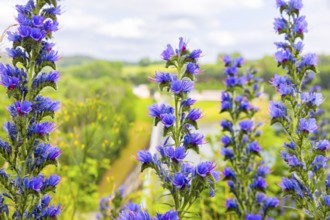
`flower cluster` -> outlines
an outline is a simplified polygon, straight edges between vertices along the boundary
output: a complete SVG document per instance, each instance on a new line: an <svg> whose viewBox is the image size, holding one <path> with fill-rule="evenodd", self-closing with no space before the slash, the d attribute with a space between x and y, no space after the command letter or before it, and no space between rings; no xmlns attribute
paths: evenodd
<svg viewBox="0 0 330 220"><path fill-rule="evenodd" d="M122 206L123 201L124 197L124 189L122 186L111 195L107 197L101 198L100 202L99 203L99 209L100 213L97 214L97 218L98 220L115 219L119 216L118 215ZM127 206L130 207L130 205Z"/></svg>
<svg viewBox="0 0 330 220"><path fill-rule="evenodd" d="M284 150L281 154L282 158L289 167L291 175L289 178L283 178L281 184L284 194L289 195L295 200L297 207L302 209L313 218L318 219L325 219L329 217L329 204L327 202L329 191L325 178L325 174L328 159L326 156L329 144L328 140L322 139L322 135L315 135L320 131L315 117L318 113L318 108L323 101L322 95L317 89L307 90L305 85L311 82L317 66L318 59L315 54L308 54L302 55L304 34L307 32L307 24L305 16L300 16L300 11L302 7L302 0L291 0L287 2L283 0L277 0L277 5L282 13L280 18L275 19L274 26L276 32L281 35L285 34L285 42L276 43L277 49L275 56L278 66L282 67L288 73L284 76L277 75L273 78L272 83L281 96L281 101L277 102L272 102L270 106L270 112L272 123L277 123L281 124L288 137L288 142L284 144Z"/></svg>
<svg viewBox="0 0 330 220"><path fill-rule="evenodd" d="M173 205L175 210L180 218L186 215L190 207L200 196L201 192L206 189L210 189L210 196L215 196L214 186L220 177L220 173L216 171L216 165L212 162L202 162L196 166L192 165L185 160L189 150L199 153L199 147L204 143L204 136L196 132L198 128L197 121L202 117L202 112L197 108L192 107L196 101L188 97L188 95L194 87L195 76L200 72L197 62L201 54L201 50L188 51L186 42L180 37L179 47L175 51L170 44L163 52L162 56L166 63L167 68L171 67L177 70L176 74L161 72L156 73L155 80L158 83L161 90L165 90L172 95L174 106L163 104L158 104L152 105L149 109L150 116L154 118L155 124L162 123L164 130L163 134L165 138L163 145L158 147L158 154L153 155L147 151L139 151L137 158L142 164L142 171L147 168L153 169L159 177L163 187L169 191L173 199ZM160 215L156 219L169 219Z"/></svg>
<svg viewBox="0 0 330 220"><path fill-rule="evenodd" d="M10 166L5 170L0 170L0 182L5 189L0 199L0 213L1 219L45 219L56 218L60 212L60 206L50 206L51 197L46 193L53 192L60 181L60 177L56 175L45 177L41 172L47 165L57 165L57 160L61 153L58 147L54 147L49 144L49 136L55 127L53 123L46 121L48 117L53 118L55 113L59 108L59 102L38 95L44 88L49 86L55 89L59 74L55 71L48 73L44 71L49 67L55 69L55 62L58 58L57 53L52 49L54 45L48 42L52 37L53 32L58 29L57 15L61 12L56 0L47 0L39 1L29 0L26 5L15 6L18 12L17 21L19 26L15 32L8 32L8 37L14 47L7 49L8 56L12 58L12 65L0 64L0 82L6 90L8 97L12 100L12 104L7 108L11 116L11 121L5 123L4 130L8 133L8 138L0 140L0 154Z"/></svg>
<svg viewBox="0 0 330 220"><path fill-rule="evenodd" d="M227 199L226 204L226 208L228 212L233 211L241 218L254 219L263 219L267 216L269 209L277 207L279 203L278 199L265 196L267 186L265 177L269 172L269 168L262 163L259 158L262 149L256 140L260 133L257 129L261 124L255 123L252 119L258 110L251 102L254 99L260 95L260 79L256 75L257 71L249 69L244 75L239 75L239 69L243 64L243 58L232 59L230 56L224 56L225 70L226 80L225 78L226 89L221 96L221 113L226 113L230 115L230 120L224 120L220 123L224 134L221 138L223 146L221 153L228 162L228 166L223 169L223 178L227 181L230 191L234 195L235 199ZM247 120L242 120L243 116ZM235 85L231 82L237 82Z"/></svg>
<svg viewBox="0 0 330 220"><path fill-rule="evenodd" d="M159 214L159 213L153 218L149 215L148 210L146 210L144 211L140 206L133 203L128 203L119 214L119 219L122 220L133 220L131 219L138 220L180 220L176 211L171 210L163 214Z"/></svg>

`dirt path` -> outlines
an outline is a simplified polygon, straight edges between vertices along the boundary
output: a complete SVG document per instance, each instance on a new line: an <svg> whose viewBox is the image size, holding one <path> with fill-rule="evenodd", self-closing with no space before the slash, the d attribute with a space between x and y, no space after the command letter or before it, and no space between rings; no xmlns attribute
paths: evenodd
<svg viewBox="0 0 330 220"><path fill-rule="evenodd" d="M135 157L138 151L146 147L149 143L151 133L152 129L151 130L152 123L139 121L132 125L129 131L129 142L127 146L123 149L119 158L114 162L109 170L105 174L100 184L98 190L101 196L107 196L113 191L114 187L116 188L122 184L130 173L135 167L137 164Z"/></svg>

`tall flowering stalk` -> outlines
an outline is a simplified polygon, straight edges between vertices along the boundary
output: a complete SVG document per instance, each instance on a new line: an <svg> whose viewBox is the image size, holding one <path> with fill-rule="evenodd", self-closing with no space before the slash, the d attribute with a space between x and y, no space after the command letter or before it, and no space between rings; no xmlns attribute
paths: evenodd
<svg viewBox="0 0 330 220"><path fill-rule="evenodd" d="M195 76L201 71L197 62L202 52L198 50L189 51L186 43L181 37L178 49L174 50L172 46L168 45L161 55L166 62L166 68L172 68L177 72L174 74L163 72L156 73L155 80L159 85L160 90L168 92L173 98L174 107L166 104L158 104L152 105L149 109L149 115L155 119L155 125L162 123L164 127L164 133L165 141L163 145L158 147L159 155L153 155L147 151L140 151L138 154L138 159L142 164L142 171L147 168L153 169L159 177L163 187L169 191L173 201L173 207L179 218L183 218L187 214L189 209L192 205L200 196L201 192L206 189L210 189L210 196L214 196L214 185L220 179L219 172L215 171L216 165L212 162L203 162L195 166L185 161L186 157L190 149L198 153L199 147L203 142L203 136L195 131L198 129L197 120L201 118L202 112L197 108L192 108L196 100L187 97L194 87Z"/></svg>
<svg viewBox="0 0 330 220"><path fill-rule="evenodd" d="M55 44L47 42L52 38L52 33L58 29L58 24L56 16L61 13L56 0L29 0L26 5L17 5L18 17L17 15L18 29L14 32L8 32L9 39L14 47L7 49L8 56L12 58L12 65L0 64L1 83L7 90L7 94L13 104L7 107L12 119L4 124L4 129L9 136L4 139L0 140L0 153L10 167L0 170L0 182L4 188L4 192L0 197L0 219L45 219L56 218L60 212L60 207L50 206L51 197L46 193L53 192L60 179L58 175L52 175L46 178L41 172L47 165L56 165L61 151L56 147L52 147L49 143L49 135L55 128L54 124L46 120L54 117L55 111L59 109L59 102L44 97L39 94L44 88L49 87L55 88L60 74L56 71L47 72L48 67L55 69L55 62L58 58L57 53L52 49Z"/></svg>
<svg viewBox="0 0 330 220"><path fill-rule="evenodd" d="M264 194L267 187L265 176L269 173L269 169L261 160L260 162L262 149L257 142L257 137L261 135L257 128L262 124L253 121L254 115L258 112L258 108L252 105L251 101L260 96L260 83L261 79L256 76L257 71L251 69L242 75L238 72L244 62L243 58L232 59L228 56L224 56L223 60L225 64L225 75L227 76L225 80L226 89L221 96L221 113L225 113L229 114L229 119L224 120L220 123L224 134L221 139L223 146L221 153L228 162L228 166L224 168L223 173L224 180L227 180L230 191L234 196L234 199L227 199L226 204L227 211L234 211L239 219L265 219L269 210L278 206L278 199L268 197Z"/></svg>
<svg viewBox="0 0 330 220"><path fill-rule="evenodd" d="M315 91L307 91L304 85L310 73L316 72L316 68L318 60L316 54L308 54L302 55L304 34L307 32L307 24L305 16L300 16L300 11L303 6L301 0L291 0L288 2L281 0L277 0L277 5L280 10L281 17L275 19L274 26L276 32L281 35L285 35L285 41L276 43L277 49L275 56L278 66L282 67L287 73L283 76L275 75L271 83L275 87L281 98L281 102L272 102L270 108L270 114L272 122L281 124L288 137L289 142L284 144L284 150L281 154L283 159L289 167L291 177L283 178L281 185L285 195L289 195L296 201L296 206L314 219L326 219L330 213L330 181L325 176L328 158L326 156L329 144L328 140L320 139L321 136L313 134L318 130L315 114L319 106L323 101L322 94Z"/></svg>

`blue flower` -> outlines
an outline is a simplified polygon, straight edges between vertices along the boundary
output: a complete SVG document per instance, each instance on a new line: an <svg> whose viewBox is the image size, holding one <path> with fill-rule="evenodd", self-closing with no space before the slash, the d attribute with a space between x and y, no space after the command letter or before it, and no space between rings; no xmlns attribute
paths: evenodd
<svg viewBox="0 0 330 220"><path fill-rule="evenodd" d="M19 83L20 82L18 78L14 77L10 77L6 75L1 75L1 85L2 85L10 91L11 90L17 87L18 87Z"/></svg>
<svg viewBox="0 0 330 220"><path fill-rule="evenodd" d="M161 115L164 114L173 114L174 112L174 108L168 105L164 104L158 105L159 104L155 104L153 105L148 108L149 110L149 114L151 117L155 117L156 118L161 119Z"/></svg>
<svg viewBox="0 0 330 220"><path fill-rule="evenodd" d="M46 35L46 32L41 30L38 28L31 28L31 30L30 37L34 40L38 42L42 40Z"/></svg>
<svg viewBox="0 0 330 220"><path fill-rule="evenodd" d="M194 88L194 82L192 81L182 81L182 91L183 93L187 93L191 92Z"/></svg>
<svg viewBox="0 0 330 220"><path fill-rule="evenodd" d="M255 154L259 154L260 153L262 149L257 142L252 142L248 144L247 148L247 152L251 152Z"/></svg>
<svg viewBox="0 0 330 220"><path fill-rule="evenodd" d="M59 15L61 14L61 10L60 6L56 7L52 7L46 8L42 10L42 13L47 16L54 16Z"/></svg>
<svg viewBox="0 0 330 220"><path fill-rule="evenodd" d="M59 23L57 21L53 20L48 20L44 22L43 29L48 33L54 32L58 30L58 27Z"/></svg>
<svg viewBox="0 0 330 220"><path fill-rule="evenodd" d="M248 214L246 218L246 220L262 220L262 216L258 214Z"/></svg>
<svg viewBox="0 0 330 220"><path fill-rule="evenodd" d="M226 202L226 207L227 211L235 211L239 212L239 208L237 202L235 200L231 199L227 199Z"/></svg>
<svg viewBox="0 0 330 220"><path fill-rule="evenodd" d="M13 49L13 48L11 49L7 48L6 51L9 57L14 59L18 58L23 59L27 59L27 55L26 54L21 48Z"/></svg>
<svg viewBox="0 0 330 220"><path fill-rule="evenodd" d="M208 176L206 175L212 175L213 177L213 171L215 171L216 166L213 162L209 161L207 162L202 162L196 166L196 172L199 176L204 177Z"/></svg>
<svg viewBox="0 0 330 220"><path fill-rule="evenodd" d="M196 100L195 100L191 98L187 98L187 99L182 101L181 104L182 107L190 107L195 104Z"/></svg>
<svg viewBox="0 0 330 220"><path fill-rule="evenodd" d="M168 128L172 127L174 124L176 120L176 117L172 114L162 114L161 116L161 120L165 127Z"/></svg>
<svg viewBox="0 0 330 220"><path fill-rule="evenodd" d="M176 53L179 55L187 50L187 44L183 39L181 36L179 39L179 47L177 51L176 49Z"/></svg>
<svg viewBox="0 0 330 220"><path fill-rule="evenodd" d="M223 171L223 175L225 180L236 180L236 174L231 168L227 167L225 167Z"/></svg>
<svg viewBox="0 0 330 220"><path fill-rule="evenodd" d="M283 64L287 64L285 63L293 61L294 58L289 49L284 49L286 50L280 50L275 53L275 58L278 63Z"/></svg>
<svg viewBox="0 0 330 220"><path fill-rule="evenodd" d="M16 140L17 134L18 133L16 125L14 125L14 124L10 122L7 122L5 123L3 128L5 132L7 132L10 137L12 140Z"/></svg>
<svg viewBox="0 0 330 220"><path fill-rule="evenodd" d="M42 189L43 185L44 178L42 177L44 176L39 176L35 177L32 177L29 181L27 178L24 180L25 188L30 189L36 192L38 192Z"/></svg>
<svg viewBox="0 0 330 220"><path fill-rule="evenodd" d="M31 32L31 28L28 26L20 26L18 29L18 31L20 35L21 38L25 38L30 37Z"/></svg>
<svg viewBox="0 0 330 220"><path fill-rule="evenodd" d="M231 121L227 120L222 120L220 124L223 130L226 131L232 132L233 130L233 125Z"/></svg>
<svg viewBox="0 0 330 220"><path fill-rule="evenodd" d="M12 150L11 146L6 142L1 140L0 138L0 152L2 152L9 157L11 156Z"/></svg>
<svg viewBox="0 0 330 220"><path fill-rule="evenodd" d="M172 184L178 189L182 189L189 185L189 180L190 182L189 178L187 178L184 174L180 173L175 173L173 179Z"/></svg>
<svg viewBox="0 0 330 220"><path fill-rule="evenodd" d="M175 161L176 162L182 161L186 156L185 148L181 146L181 147L174 148L170 146L164 149L165 155L169 158Z"/></svg>
<svg viewBox="0 0 330 220"><path fill-rule="evenodd" d="M266 175L270 173L269 167L267 166L258 166L257 173L258 176L264 176L265 178Z"/></svg>
<svg viewBox="0 0 330 220"><path fill-rule="evenodd" d="M201 118L202 114L203 113L199 110L201 109L191 109L188 114L186 118L188 120L192 121L196 121Z"/></svg>
<svg viewBox="0 0 330 220"><path fill-rule="evenodd" d="M306 133L311 133L317 129L318 128L317 126L316 119L312 118L307 120L305 118L301 118L303 119L300 119L298 131Z"/></svg>
<svg viewBox="0 0 330 220"><path fill-rule="evenodd" d="M31 127L31 131L33 134L42 135L40 136L47 135L54 130L54 124L49 122L42 122L44 123L37 124L33 124L32 129Z"/></svg>
<svg viewBox="0 0 330 220"><path fill-rule="evenodd" d="M254 179L252 185L251 183L251 188L263 191L265 190L267 186L266 181L263 177L259 176L259 177L256 178L258 179Z"/></svg>
<svg viewBox="0 0 330 220"><path fill-rule="evenodd" d="M287 116L287 109L285 105L281 102L276 102L278 103L271 101L270 104L270 115L272 120L279 119L285 119Z"/></svg>
<svg viewBox="0 0 330 220"><path fill-rule="evenodd" d="M231 180L230 179L227 183L227 184L231 190L232 191L236 190L235 189L235 183Z"/></svg>
<svg viewBox="0 0 330 220"><path fill-rule="evenodd" d="M52 147L48 149L47 160L56 160L61 154L61 152L59 148L57 147Z"/></svg>
<svg viewBox="0 0 330 220"><path fill-rule="evenodd" d="M222 144L223 142L224 147L228 147L231 143L231 138L228 136L222 136L221 139Z"/></svg>
<svg viewBox="0 0 330 220"><path fill-rule="evenodd" d="M330 144L328 140L320 140L320 141L316 143L312 143L313 147L313 149L318 151L325 152L327 151L328 147Z"/></svg>
<svg viewBox="0 0 330 220"><path fill-rule="evenodd" d="M140 206L130 203L119 213L119 219L122 220L152 220L152 219L149 214L147 210L146 211L142 211Z"/></svg>
<svg viewBox="0 0 330 220"><path fill-rule="evenodd" d="M224 92L222 93L221 94L221 112L228 111L230 111L232 109L233 105L232 99L229 93Z"/></svg>
<svg viewBox="0 0 330 220"><path fill-rule="evenodd" d="M281 18L276 18L274 22L274 28L276 32L280 34L284 32L288 29L287 21L285 19Z"/></svg>
<svg viewBox="0 0 330 220"><path fill-rule="evenodd" d="M234 151L232 149L228 148L222 148L221 150L221 154L225 157L225 161L227 159L232 160L234 157Z"/></svg>
<svg viewBox="0 0 330 220"><path fill-rule="evenodd" d="M35 89L36 89L43 84L47 84L54 83L58 82L59 78L59 73L56 71L55 71L48 73L44 73L40 74L33 80L32 84L32 88Z"/></svg>
<svg viewBox="0 0 330 220"><path fill-rule="evenodd" d="M276 0L276 4L278 8L280 8L285 6L288 4L283 0Z"/></svg>
<svg viewBox="0 0 330 220"><path fill-rule="evenodd" d="M299 34L302 35L307 32L307 27L308 25L305 19L305 16L300 16L302 17L295 18L294 21L293 33L295 34Z"/></svg>
<svg viewBox="0 0 330 220"><path fill-rule="evenodd" d="M153 159L151 153L147 151L141 150L143 151L139 151L138 153L137 160L144 164L148 164L153 163Z"/></svg>
<svg viewBox="0 0 330 220"><path fill-rule="evenodd" d="M304 196L304 190L302 185L298 180L294 178L290 179L286 178L282 178L282 181L281 186L283 191L291 193L295 193L298 197L303 198Z"/></svg>
<svg viewBox="0 0 330 220"><path fill-rule="evenodd" d="M231 57L228 55L224 55L223 60L224 63L226 67L230 66L232 62Z"/></svg>
<svg viewBox="0 0 330 220"><path fill-rule="evenodd" d="M243 84L241 80L235 76L231 76L225 79L225 83L227 88L232 88L236 86L239 86Z"/></svg>
<svg viewBox="0 0 330 220"><path fill-rule="evenodd" d="M34 15L31 20L33 26L38 27L39 27L43 26L44 18L45 17L41 16Z"/></svg>
<svg viewBox="0 0 330 220"><path fill-rule="evenodd" d="M59 176L55 174L56 175L52 175L48 178L44 180L44 183L42 188L47 188L49 187L54 188L58 185L60 181L60 177Z"/></svg>
<svg viewBox="0 0 330 220"><path fill-rule="evenodd" d="M198 49L197 50L193 50L189 56L190 59L194 60L194 62L196 62L198 58L199 60L200 56L201 58L202 50Z"/></svg>
<svg viewBox="0 0 330 220"><path fill-rule="evenodd" d="M296 150L296 144L293 142L288 143L290 144L284 143L284 145L285 147L291 149L292 150Z"/></svg>
<svg viewBox="0 0 330 220"><path fill-rule="evenodd" d="M27 101L20 102L18 101L14 103L15 104L8 107L8 111L9 111L12 117L23 116L25 116L29 114L32 110L32 103Z"/></svg>
<svg viewBox="0 0 330 220"><path fill-rule="evenodd" d="M237 67L233 66L235 67L227 67L225 70L225 75L227 75L232 76L237 75L238 71Z"/></svg>
<svg viewBox="0 0 330 220"><path fill-rule="evenodd" d="M330 196L328 195L324 196L323 195L324 204L325 202L326 206L330 207Z"/></svg>
<svg viewBox="0 0 330 220"><path fill-rule="evenodd" d="M258 205L261 205L265 200L267 198L265 194L258 192L256 195L256 200L255 200Z"/></svg>
<svg viewBox="0 0 330 220"><path fill-rule="evenodd" d="M163 214L160 214L158 212L154 220L180 220L178 214L178 212L171 210ZM140 219L143 220L145 219ZM148 220L147 218L146 220Z"/></svg>
<svg viewBox="0 0 330 220"><path fill-rule="evenodd" d="M285 162L287 162L289 166L296 167L304 167L304 163L299 160L295 155L291 155L285 152L281 152L281 156Z"/></svg>
<svg viewBox="0 0 330 220"><path fill-rule="evenodd" d="M266 197L264 201L264 213L267 212L268 209L271 208L276 208L279 204L279 200L276 198L274 198Z"/></svg>
<svg viewBox="0 0 330 220"><path fill-rule="evenodd" d="M295 86L292 82L288 77L284 76L275 75L271 82L272 84L281 95L281 96L292 95L295 91L294 86Z"/></svg>
<svg viewBox="0 0 330 220"><path fill-rule="evenodd" d="M293 45L294 50L295 49L297 53L301 53L303 51L304 45L302 41L300 41L294 44Z"/></svg>
<svg viewBox="0 0 330 220"><path fill-rule="evenodd" d="M171 86L171 90L174 94L179 95L181 93L187 93L191 92L194 87L194 82L192 81L186 81L176 80L172 82Z"/></svg>
<svg viewBox="0 0 330 220"><path fill-rule="evenodd" d="M298 11L302 9L303 5L302 0L290 0L288 3L289 12L290 11L294 11L294 10Z"/></svg>
<svg viewBox="0 0 330 220"><path fill-rule="evenodd" d="M330 175L327 175L327 178L325 182L326 184L326 189L329 189L330 187Z"/></svg>
<svg viewBox="0 0 330 220"><path fill-rule="evenodd" d="M291 191L295 189L295 185L294 185L293 181L287 178L282 178L282 181L281 186L283 191Z"/></svg>
<svg viewBox="0 0 330 220"><path fill-rule="evenodd" d="M194 75L196 75L200 73L200 68L198 64L192 63L188 63L186 69L186 73Z"/></svg>
<svg viewBox="0 0 330 220"><path fill-rule="evenodd" d="M318 58L316 54L310 53L305 55L304 55L301 60L299 64L298 65L299 68L310 67L316 67L318 63Z"/></svg>
<svg viewBox="0 0 330 220"><path fill-rule="evenodd" d="M310 106L318 106L322 104L324 100L322 94L323 93L302 93L301 95L301 99L303 103L305 103Z"/></svg>
<svg viewBox="0 0 330 220"><path fill-rule="evenodd" d="M314 173L315 172L316 172L321 169L324 168L328 167L327 166L327 164L328 158L325 157L321 155L319 155L315 157L311 165L312 165Z"/></svg>
<svg viewBox="0 0 330 220"><path fill-rule="evenodd" d="M48 195L47 194L45 195L44 196L41 200L41 203L42 207L48 207L48 205L49 205L52 198Z"/></svg>
<svg viewBox="0 0 330 220"><path fill-rule="evenodd" d="M203 144L204 136L198 133L190 133L184 136L184 142L183 142L185 146L194 148L199 146Z"/></svg>
<svg viewBox="0 0 330 220"><path fill-rule="evenodd" d="M50 207L46 209L42 212L42 216L45 218L53 218L53 219L57 218L57 216L61 213L61 209L59 204L57 207L53 206Z"/></svg>
<svg viewBox="0 0 330 220"><path fill-rule="evenodd" d="M0 179L3 179L7 181L9 180L10 175L6 173L4 169L0 169Z"/></svg>
<svg viewBox="0 0 330 220"><path fill-rule="evenodd" d="M243 132L247 132L248 133L252 132L254 124L253 121L249 120L244 120L246 121L241 121L239 124L240 128Z"/></svg>
<svg viewBox="0 0 330 220"><path fill-rule="evenodd" d="M41 96L37 96L34 101L33 108L33 110L39 114L41 114L45 112L54 112L60 109L60 103L57 101L53 101L49 98L46 98Z"/></svg>
<svg viewBox="0 0 330 220"><path fill-rule="evenodd" d="M155 77L155 81L160 84L166 84L172 82L172 81L177 79L178 78L174 75L169 73L160 72L156 72Z"/></svg>
<svg viewBox="0 0 330 220"><path fill-rule="evenodd" d="M53 161L57 159L61 154L61 152L59 148L57 147L53 147L49 144L39 144L37 148L34 150L34 154L35 158L39 158L38 157L46 160L50 160Z"/></svg>
<svg viewBox="0 0 330 220"><path fill-rule="evenodd" d="M233 66L238 67L238 68L242 67L244 63L244 59L242 57L238 57L240 58L235 59Z"/></svg>
<svg viewBox="0 0 330 220"><path fill-rule="evenodd" d="M235 99L236 102L239 107L239 110L244 112L251 111L258 111L258 109L252 105L250 103L248 99L244 96L237 96Z"/></svg>

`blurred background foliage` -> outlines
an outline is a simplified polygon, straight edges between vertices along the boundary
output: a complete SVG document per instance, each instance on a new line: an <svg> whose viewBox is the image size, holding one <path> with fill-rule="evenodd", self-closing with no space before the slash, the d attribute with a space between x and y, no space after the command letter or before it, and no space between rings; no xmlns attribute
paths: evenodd
<svg viewBox="0 0 330 220"><path fill-rule="evenodd" d="M114 62L99 60L89 57L78 56L74 57L65 57L59 62L58 67L61 77L57 94L47 89L46 93L53 98L61 101L61 109L56 117L57 131L53 134L52 143L59 146L62 151L59 168L50 168L45 172L58 172L62 179L54 200L62 204L63 213L60 219L93 219L98 208L98 202L101 197L109 195L124 182L126 177L138 166L134 157L139 150L148 147L152 129L152 122L148 115L148 106L155 102L152 95L157 90L152 80L155 71L165 71L162 63L145 58L136 63ZM256 67L264 80L263 89L269 95L257 101L256 105L262 110L255 118L265 124L262 128L263 134L259 141L264 150L265 161L271 166L272 174L267 177L270 196L278 195L281 191L279 185L280 179L285 173L285 166L279 156L280 150L284 141L283 134L274 127L269 127L268 110L269 99L277 99L274 89L270 86L269 81L275 73L281 73L272 56L266 56L258 60L248 61L246 66ZM222 118L218 113L220 105L219 101L203 101L196 104L205 113L200 125L212 127L213 134L208 136L207 141L212 148L213 152L212 156L205 154L203 160L209 159L217 161L220 171L225 164L220 152L219 137L220 133L219 122ZM222 180L218 185L216 197L199 201L191 210L195 215L205 219L234 219L225 213L225 198L230 194L226 185ZM125 199L141 202L149 208L150 213L165 211L168 207L165 203L164 191L152 181L152 184L141 186L139 191ZM220 54L218 63L200 65L203 72L199 75L196 87L197 91L214 90L219 91L223 89L224 69L220 59L224 54ZM329 117L330 104L327 100L330 94L330 56L320 55L319 73L316 78L316 84L323 86L323 93L326 100L322 106L328 113L323 117ZM1 95L0 100L0 124L9 119L9 115L6 109L8 102L4 89L0 88ZM141 84L145 84L151 93L150 97L139 98L133 94L133 88ZM299 216L290 215L290 219L299 219ZM139 179L143 180L146 175L140 175ZM281 214L282 210L278 210L274 215ZM6 58L2 56L1 61L5 62ZM2 129L0 135L4 136ZM7 166L1 162L2 166Z"/></svg>

